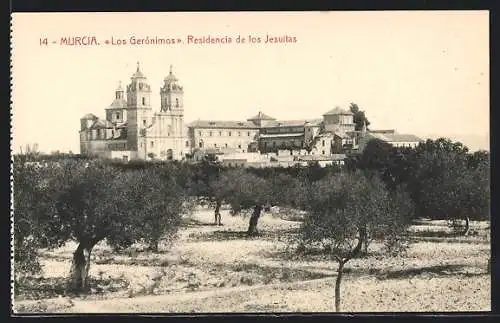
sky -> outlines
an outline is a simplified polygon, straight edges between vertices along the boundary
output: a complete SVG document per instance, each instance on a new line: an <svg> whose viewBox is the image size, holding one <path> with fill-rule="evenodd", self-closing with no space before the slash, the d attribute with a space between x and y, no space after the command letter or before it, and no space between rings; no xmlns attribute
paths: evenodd
<svg viewBox="0 0 500 323"><path fill-rule="evenodd" d="M185 123L197 120L246 120L261 111L277 119L286 120L321 118L324 113L337 106L347 108L350 102L355 102L366 114L373 129L394 129L400 133L414 134L424 138L448 137L463 142L472 150L489 148L489 15L487 11L408 11L346 12L329 12L119 13L16 13L12 15L12 150L18 152L20 146L37 143L41 152L66 151L79 152L79 119L88 112L104 118L106 108L112 103L118 83L128 84L138 62L152 89L152 108L159 111L160 103L159 91L170 65L184 87ZM95 36L100 46L60 46L61 37ZM131 37L179 39L183 42L169 45L152 44L136 45L130 44ZM231 44L189 44L190 37L231 37ZM295 37L296 42L280 43L264 43L267 35ZM125 45L106 45L103 41L125 39ZM249 43L249 36L262 39L260 43ZM40 44L40 39L47 38L48 45ZM239 35L246 43L235 42Z"/></svg>

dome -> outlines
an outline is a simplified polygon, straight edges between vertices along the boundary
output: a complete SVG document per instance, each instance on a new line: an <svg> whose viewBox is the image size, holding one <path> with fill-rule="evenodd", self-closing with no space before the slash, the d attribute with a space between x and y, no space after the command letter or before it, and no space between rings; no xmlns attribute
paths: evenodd
<svg viewBox="0 0 500 323"><path fill-rule="evenodd" d="M352 115L354 114L350 111L342 109L338 106L324 114L324 116L331 115Z"/></svg>
<svg viewBox="0 0 500 323"><path fill-rule="evenodd" d="M85 115L80 119L84 119L91 120L97 119L97 117L91 113L89 113Z"/></svg>
<svg viewBox="0 0 500 323"><path fill-rule="evenodd" d="M173 67L174 66L170 65L170 70L168 76L165 77L164 80L165 87L176 90L176 89L180 90L184 89L183 88L177 77L173 74Z"/></svg>
<svg viewBox="0 0 500 323"><path fill-rule="evenodd" d="M132 78L145 78L144 74L140 71L140 64L141 63L137 62L137 67L136 71L132 76Z"/></svg>

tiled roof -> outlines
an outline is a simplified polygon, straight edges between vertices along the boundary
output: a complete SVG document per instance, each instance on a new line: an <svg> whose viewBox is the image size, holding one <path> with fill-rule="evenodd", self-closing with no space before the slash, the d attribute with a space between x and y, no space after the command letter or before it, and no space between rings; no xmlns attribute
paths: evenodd
<svg viewBox="0 0 500 323"><path fill-rule="evenodd" d="M255 116L249 119L247 119L247 121L262 120L275 120L275 119L265 114L260 111L259 112L256 116Z"/></svg>
<svg viewBox="0 0 500 323"><path fill-rule="evenodd" d="M350 111L342 109L339 107L335 107L335 108L325 113L324 115L352 115L354 114Z"/></svg>
<svg viewBox="0 0 500 323"><path fill-rule="evenodd" d="M108 109L126 109L127 107L127 102L123 99L115 99L109 107Z"/></svg>
<svg viewBox="0 0 500 323"><path fill-rule="evenodd" d="M202 120L198 120L188 124L189 129L190 128L222 128L245 129L258 129L258 127L254 124L249 122L233 121L214 121Z"/></svg>
<svg viewBox="0 0 500 323"><path fill-rule="evenodd" d="M303 126L307 123L308 123L314 126L319 126L319 124L324 120L322 119L311 119L309 120L277 120L269 123L263 126L265 128L273 127L288 126Z"/></svg>
<svg viewBox="0 0 500 323"><path fill-rule="evenodd" d="M423 140L422 139L414 135L410 134L401 134L393 133L395 134L387 133L383 134L379 133L370 133L371 136L378 139L388 142L420 142Z"/></svg>

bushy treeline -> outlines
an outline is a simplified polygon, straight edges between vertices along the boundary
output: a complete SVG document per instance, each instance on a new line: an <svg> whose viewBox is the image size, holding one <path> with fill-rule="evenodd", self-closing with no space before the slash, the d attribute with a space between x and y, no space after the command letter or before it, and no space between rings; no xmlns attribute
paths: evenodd
<svg viewBox="0 0 500 323"><path fill-rule="evenodd" d="M428 140L415 148L395 148L376 140L369 142L362 155L357 158L351 158L348 163L348 169L360 169L367 173L375 173L379 175L389 189L393 190L401 186L405 186L416 208L414 216L435 219L464 220L465 224L464 234L468 232L469 220L488 220L490 216L489 208L490 204L490 154L486 151L477 151L472 153L461 143L442 138L435 140Z"/></svg>
<svg viewBox="0 0 500 323"><path fill-rule="evenodd" d="M224 204L230 205L233 215L249 209L248 235L258 234L258 222L263 210L272 206L305 210L306 214L298 237L301 247L320 247L328 251L332 258L339 263L336 292L337 303L343 266L374 238L384 239L388 251L397 251L411 220L418 216L448 219L485 219L489 217L489 153L483 152L469 153L464 145L441 139L424 143L415 149L396 149L378 141L371 141L361 156L349 158L345 167L333 166L323 168L316 164L305 167L273 168L227 168L209 161L194 164L183 162L110 161L94 159L61 158L42 167L27 164L25 156L16 156L14 163L14 197L15 265L22 271L37 269L36 251L40 248L58 247L70 239L80 243L74 253L71 280L73 289L85 289L91 250L98 242L104 240L116 249L125 248L138 241L146 243L154 251L158 250L159 240L175 236L181 222L181 218L195 203L207 203L214 207L214 222L221 224L220 208Z"/></svg>

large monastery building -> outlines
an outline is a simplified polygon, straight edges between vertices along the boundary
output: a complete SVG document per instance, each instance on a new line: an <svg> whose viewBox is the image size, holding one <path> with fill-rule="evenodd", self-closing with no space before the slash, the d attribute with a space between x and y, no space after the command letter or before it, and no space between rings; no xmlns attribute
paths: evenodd
<svg viewBox="0 0 500 323"><path fill-rule="evenodd" d="M99 156L111 158L121 158L125 160L136 159L182 159L186 153L190 153L190 148L184 123L183 87L173 73L171 65L169 74L164 78L160 91L160 111L153 111L152 104L152 92L151 87L146 77L142 72L138 63L136 72L131 76L130 82L126 87L126 94L121 86L116 89L114 100L106 110L106 119L100 119L94 115L88 114L81 119L80 142L80 149L82 154Z"/></svg>
<svg viewBox="0 0 500 323"><path fill-rule="evenodd" d="M337 159L347 152L362 151L368 141L375 139L384 141L394 146L415 146L422 140L414 135L398 134L393 130L369 131L365 128L356 132L352 111L336 107L323 114L322 118L302 120L279 120L260 112L244 121L214 120L197 120L185 126L184 121L184 88L174 74L171 66L168 74L164 79L159 92L160 111L153 111L152 104L153 100L151 86L137 63L137 67L124 91L120 83L115 92L114 99L109 107L105 109L105 119L101 119L90 113L81 118L80 140L81 154L126 160L143 159L179 160L209 153L223 155L229 160L231 156L239 161L253 159L263 154L275 156L283 161Z"/></svg>

